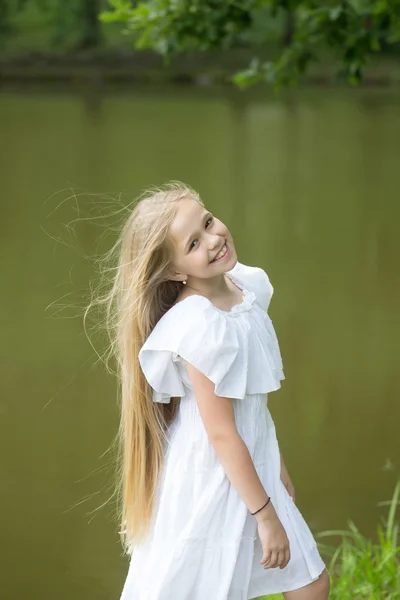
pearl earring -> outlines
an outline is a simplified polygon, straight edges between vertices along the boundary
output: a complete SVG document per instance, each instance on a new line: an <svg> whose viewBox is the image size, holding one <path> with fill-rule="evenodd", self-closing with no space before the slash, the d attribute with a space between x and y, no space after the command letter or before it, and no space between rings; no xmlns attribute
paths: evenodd
<svg viewBox="0 0 400 600"><path fill-rule="evenodd" d="M185 284L188 282L185 280L183 280L182 283Z"/></svg>

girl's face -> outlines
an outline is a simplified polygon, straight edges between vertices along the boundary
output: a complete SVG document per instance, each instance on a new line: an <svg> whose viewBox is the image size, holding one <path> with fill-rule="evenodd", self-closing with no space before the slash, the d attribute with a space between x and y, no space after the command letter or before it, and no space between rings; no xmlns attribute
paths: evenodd
<svg viewBox="0 0 400 600"><path fill-rule="evenodd" d="M171 225L169 232L173 248L173 268L171 279L181 281L189 278L208 279L224 273L232 269L238 261L232 237L227 227L203 206L192 198L179 200L177 212Z"/></svg>

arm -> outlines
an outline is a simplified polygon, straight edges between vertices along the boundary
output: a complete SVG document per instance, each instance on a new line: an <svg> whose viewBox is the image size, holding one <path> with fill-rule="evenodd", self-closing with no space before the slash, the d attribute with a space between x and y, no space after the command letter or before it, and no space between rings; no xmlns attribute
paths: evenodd
<svg viewBox="0 0 400 600"><path fill-rule="evenodd" d="M265 504L269 496L259 478L247 447L237 430L234 415L232 400L214 395L214 384L204 375L189 363L186 362L187 371L192 383L200 413L209 439L216 452L228 478L247 506L250 512L255 512ZM273 504L269 502L267 506L254 516L260 522L266 520L273 519L276 514Z"/></svg>
<svg viewBox="0 0 400 600"><path fill-rule="evenodd" d="M257 527L263 551L263 555L260 563L264 569L275 567L285 568L290 559L290 550L289 541L285 531L272 503L259 510L268 499L268 495L260 481L247 447L237 430L234 415L233 404L231 399L218 396L214 394L214 383L190 364L186 362L187 371L193 386L197 403L208 437L216 452L227 476L251 512L260 511L254 516L258 523Z"/></svg>

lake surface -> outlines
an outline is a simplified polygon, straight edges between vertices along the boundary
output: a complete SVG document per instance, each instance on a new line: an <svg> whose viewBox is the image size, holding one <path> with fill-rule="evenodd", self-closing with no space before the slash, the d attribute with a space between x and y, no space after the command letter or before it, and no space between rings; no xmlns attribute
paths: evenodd
<svg viewBox="0 0 400 600"><path fill-rule="evenodd" d="M144 188L174 178L196 187L209 208L231 228L241 262L265 268L276 290L269 309L280 341L286 378L281 390L270 395L269 403L285 460L296 488L296 502L313 532L346 527L349 518L371 538L387 509L377 504L391 497L400 468L399 434L400 412L399 392L400 216L400 93L386 90L302 90L277 98L261 92L249 94L184 89L144 91L99 90L95 92L24 90L0 93L0 160L2 293L1 304L3 338L0 407L2 472L1 575L2 598L6 600L102 600L118 599L129 564L121 555L113 500L104 505L112 493L113 455L108 449L117 430L118 414L115 382L98 359L85 334L80 313L95 273L90 257L110 247L114 235L108 222L90 220L97 204L106 212L115 209L112 198L132 199Z"/></svg>

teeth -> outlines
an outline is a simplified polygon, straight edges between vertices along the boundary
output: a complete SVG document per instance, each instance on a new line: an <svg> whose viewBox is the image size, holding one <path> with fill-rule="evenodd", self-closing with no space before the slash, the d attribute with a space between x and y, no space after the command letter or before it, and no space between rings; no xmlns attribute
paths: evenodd
<svg viewBox="0 0 400 600"><path fill-rule="evenodd" d="M225 254L227 250L226 244L225 243L223 248L219 253L213 260L214 261L220 258L225 255Z"/></svg>

